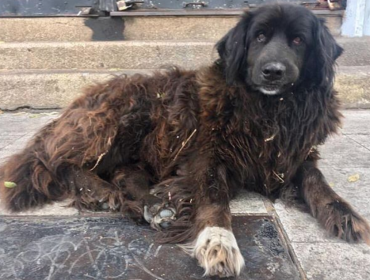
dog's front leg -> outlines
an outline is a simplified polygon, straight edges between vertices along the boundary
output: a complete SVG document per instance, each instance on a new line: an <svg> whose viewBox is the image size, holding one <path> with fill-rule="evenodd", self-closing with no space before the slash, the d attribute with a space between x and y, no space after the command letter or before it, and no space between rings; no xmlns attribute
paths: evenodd
<svg viewBox="0 0 370 280"><path fill-rule="evenodd" d="M220 166L204 170L198 170L196 177L196 184L199 189L195 197L195 207L196 213L193 228L197 233L194 241L184 247L189 254L197 259L199 263L205 270L205 275L217 275L221 277L226 277L239 275L244 265L244 260L241 254L231 226L231 214L229 206L229 191L226 176L226 166Z"/></svg>
<svg viewBox="0 0 370 280"><path fill-rule="evenodd" d="M305 161L298 170L294 183L299 187L300 195L308 206L312 215L317 218L320 224L325 227L327 231L349 242L363 240L370 245L370 228L366 220L353 209L349 203L342 198L329 186L320 170L316 166L316 161Z"/></svg>

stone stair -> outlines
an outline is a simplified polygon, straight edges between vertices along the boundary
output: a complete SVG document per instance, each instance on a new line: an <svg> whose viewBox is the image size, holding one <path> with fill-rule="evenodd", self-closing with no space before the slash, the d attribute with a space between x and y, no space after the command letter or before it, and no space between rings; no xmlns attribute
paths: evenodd
<svg viewBox="0 0 370 280"><path fill-rule="evenodd" d="M187 16L96 18L0 18L0 110L11 110L27 107L36 108L62 108L80 94L82 88L94 81L101 81L118 74L139 72L148 73L152 70L175 64L185 68L196 68L210 63L218 56L213 44L226 33L238 21L238 16ZM337 13L319 15L326 18L329 28L346 51L339 61L339 67L336 85L347 108L370 108L370 38L346 38L340 37L341 16Z"/></svg>

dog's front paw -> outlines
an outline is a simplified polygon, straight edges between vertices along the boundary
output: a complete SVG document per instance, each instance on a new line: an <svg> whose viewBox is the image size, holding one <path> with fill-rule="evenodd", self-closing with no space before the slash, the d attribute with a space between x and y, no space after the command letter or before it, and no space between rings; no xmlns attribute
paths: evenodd
<svg viewBox="0 0 370 280"><path fill-rule="evenodd" d="M356 242L361 240L365 241L370 246L370 227L366 220L353 209L349 204L344 201L340 200L336 200L317 210L317 216L318 220L322 223L329 232L348 242Z"/></svg>
<svg viewBox="0 0 370 280"><path fill-rule="evenodd" d="M182 246L185 251L197 259L199 263L205 270L205 274L210 276L217 275L220 277L238 276L244 266L244 259L240 252L240 251L233 233L229 230L219 227L207 227L202 231L201 231L194 243L188 245Z"/></svg>

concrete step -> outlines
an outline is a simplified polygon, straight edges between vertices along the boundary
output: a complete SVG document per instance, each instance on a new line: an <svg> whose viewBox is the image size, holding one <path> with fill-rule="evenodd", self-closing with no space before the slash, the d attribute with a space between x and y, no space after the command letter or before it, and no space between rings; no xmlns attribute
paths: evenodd
<svg viewBox="0 0 370 280"><path fill-rule="evenodd" d="M99 18L95 19L87 18L4 18L0 19L1 32L0 33L0 41L5 42L23 42L48 41L52 42L89 41L141 40L198 40L203 41L220 39L229 29L233 27L239 18L239 16L204 16L200 17L194 16L154 16L152 17L133 17L111 18ZM333 34L339 35L342 18L340 14L319 15L326 18L328 26Z"/></svg>
<svg viewBox="0 0 370 280"><path fill-rule="evenodd" d="M56 70L52 71L48 70L12 71L0 72L0 109L11 110L24 107L28 107L40 109L47 108L63 108L82 93L83 88L96 82L103 81L118 75L124 74L129 75L136 73L150 74L153 71L147 70L137 69L135 70L112 70L104 71L88 70L84 71L78 70Z"/></svg>
<svg viewBox="0 0 370 280"><path fill-rule="evenodd" d="M213 49L214 43L210 42L185 42L163 41L123 41L121 42L88 42L28 43L8 43L0 44L0 69L12 70L19 69L109 69L113 68L128 69L153 69L161 67L165 64L173 64L180 65L186 68L198 67L204 64L207 64L214 60L216 53ZM212 59L212 52L214 55Z"/></svg>
<svg viewBox="0 0 370 280"><path fill-rule="evenodd" d="M96 81L103 81L112 77L113 75L126 74L130 75L137 72L149 74L152 70L138 69L133 69L125 70L113 69L111 70L55 70L7 71L0 74L0 109L11 110L24 107L39 108L61 108L66 106L81 93L84 87L91 84ZM339 67L336 80L335 87L339 92L344 108L370 108L370 66L359 66L355 67Z"/></svg>
<svg viewBox="0 0 370 280"><path fill-rule="evenodd" d="M214 42L174 41L122 41L120 42L52 42L48 43L44 42L22 43L6 43L0 44L0 69L7 70L36 69L109 69L113 68L128 69L153 69L161 67L165 64L172 64L179 65L185 68L196 68L202 65L209 64L217 57L217 53L214 48ZM346 50L338 62L340 66L363 66L370 65L370 37L364 38L345 38L339 37L338 41Z"/></svg>

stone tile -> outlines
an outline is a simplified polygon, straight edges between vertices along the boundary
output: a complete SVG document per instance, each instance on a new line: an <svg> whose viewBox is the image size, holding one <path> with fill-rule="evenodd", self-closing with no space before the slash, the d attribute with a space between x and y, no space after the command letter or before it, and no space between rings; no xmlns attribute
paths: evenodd
<svg viewBox="0 0 370 280"><path fill-rule="evenodd" d="M36 113L21 112L17 113L10 113L0 115L0 119L1 135L17 135L21 134L23 135L31 132L35 133L39 129L47 123L58 116L58 112L40 113Z"/></svg>
<svg viewBox="0 0 370 280"><path fill-rule="evenodd" d="M304 212L292 206L286 206L281 200L277 200L274 204L274 207L279 217L285 231L288 237L291 242L303 242L312 243L318 242L337 243L342 241L340 239L331 236L320 226L316 219L312 217L309 213ZM295 252L298 254L300 252Z"/></svg>
<svg viewBox="0 0 370 280"><path fill-rule="evenodd" d="M33 137L34 133L29 133L24 135L15 137L16 136L12 136L12 137L7 145L1 149L0 150L0 158L2 153L9 155L11 153L19 151L25 148L26 145L32 137Z"/></svg>
<svg viewBox="0 0 370 280"><path fill-rule="evenodd" d="M8 139L0 138L0 151L4 149L6 147L13 142L13 139Z"/></svg>
<svg viewBox="0 0 370 280"><path fill-rule="evenodd" d="M146 226L139 226L135 223L121 218L75 218L53 219L38 217L32 219L16 217L18 218L0 218L0 279L27 279L31 280L46 279L115 279L170 280L211 279L203 276L203 269L197 265L197 261L193 259L176 246L169 244L162 245L155 242L155 231ZM296 280L301 279L299 273L280 238L276 227L271 218L261 217L240 217L233 218L233 229L242 254L247 263L238 280ZM214 276L212 279L220 279Z"/></svg>
<svg viewBox="0 0 370 280"><path fill-rule="evenodd" d="M363 244L356 244L358 245L342 243L335 244L319 243L293 243L292 245L294 250L298 256L298 259L309 280L332 280L336 279L351 280L366 280L370 279L370 247Z"/></svg>
<svg viewBox="0 0 370 280"><path fill-rule="evenodd" d="M370 221L370 210L369 206L370 196L370 168L343 168L337 167L333 168L327 167L322 167L321 170L329 183L337 193L350 203L355 209L369 221ZM332 243L341 241L329 235L309 213L305 213L292 206L290 207L286 206L280 199L274 205L276 211L282 223L284 228L292 242L328 242ZM348 177L355 174L359 174L359 180L355 182L349 182Z"/></svg>
<svg viewBox="0 0 370 280"><path fill-rule="evenodd" d="M22 212L16 213L11 213L5 209L0 200L0 216L75 216L79 214L78 210L76 208L72 207L67 207L67 205L71 203L71 200L66 200L61 202L57 202L52 204L46 205L45 207L38 209L34 209Z"/></svg>
<svg viewBox="0 0 370 280"><path fill-rule="evenodd" d="M369 166L368 164L370 161L370 151L366 148L350 138L345 135L336 136L330 137L324 145L320 147L320 151L322 159L320 161L320 166L335 166L360 167L365 168Z"/></svg>
<svg viewBox="0 0 370 280"><path fill-rule="evenodd" d="M239 193L237 197L231 201L230 206L232 215L233 214L257 214L255 213L262 214L267 214L267 211L264 202L264 197L261 195L257 193L252 192L248 192L243 190Z"/></svg>
<svg viewBox="0 0 370 280"><path fill-rule="evenodd" d="M79 211L79 216L84 217L105 217L112 218L112 217L121 218L125 216L123 214L119 212L109 211L110 210L105 211L99 210L101 211L93 211L86 209L81 209L81 211Z"/></svg>
<svg viewBox="0 0 370 280"><path fill-rule="evenodd" d="M42 113L34 113L18 112L20 113L4 114L0 115L0 164L5 161L8 157L17 152L23 149L31 138L33 137L35 133L45 125L58 116L58 112Z"/></svg>
<svg viewBox="0 0 370 280"><path fill-rule="evenodd" d="M349 244L339 239L328 234L309 213L305 213L293 207L287 207L281 201L277 201L274 206L289 240L292 244L293 249L308 279L316 280L349 279L370 279L370 248L364 244ZM369 206L370 196L370 168L346 167L345 161L340 165L334 164L331 166L320 167L329 183L337 193L347 200L357 211L370 221L370 210ZM348 177L355 174L359 174L359 180L355 182L349 182Z"/></svg>
<svg viewBox="0 0 370 280"><path fill-rule="evenodd" d="M2 163L3 163L12 155L17 151L11 150L1 150L0 153L0 165L2 165Z"/></svg>
<svg viewBox="0 0 370 280"><path fill-rule="evenodd" d="M358 144L361 145L366 148L370 150L370 134L350 134L348 135L346 134L347 137L354 141Z"/></svg>
<svg viewBox="0 0 370 280"><path fill-rule="evenodd" d="M342 132L347 135L359 134L366 135L364 134L370 135L370 125L369 127L370 111L368 110L345 110L342 112L344 116L343 123L343 127Z"/></svg>
<svg viewBox="0 0 370 280"><path fill-rule="evenodd" d="M356 210L370 221L370 178L370 167L368 164L368 168L349 168L340 166L326 167L322 167L321 169L326 178L329 183L337 193L350 203ZM349 182L349 177L356 174L359 174L359 179L354 182Z"/></svg>

